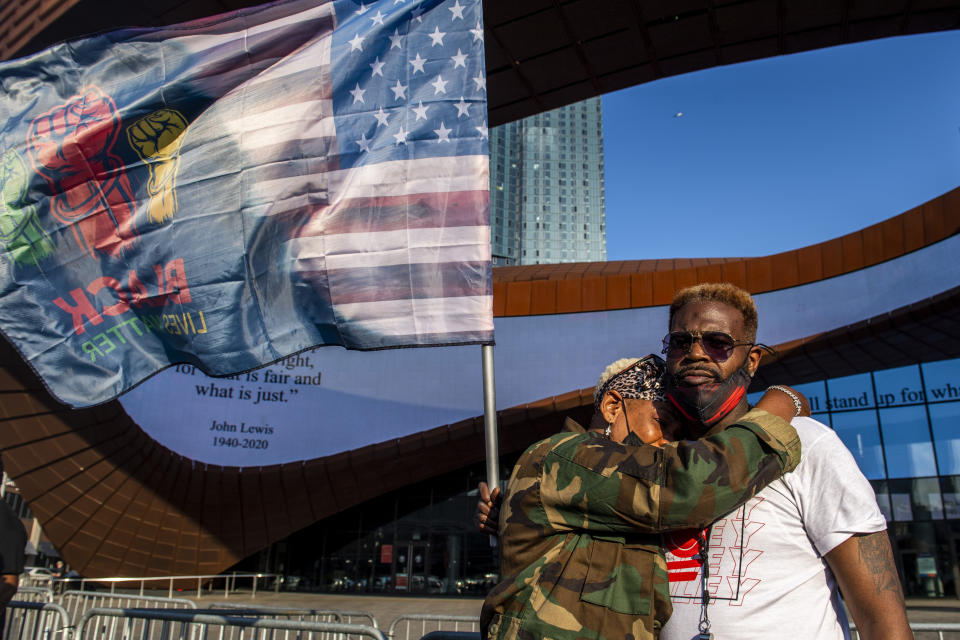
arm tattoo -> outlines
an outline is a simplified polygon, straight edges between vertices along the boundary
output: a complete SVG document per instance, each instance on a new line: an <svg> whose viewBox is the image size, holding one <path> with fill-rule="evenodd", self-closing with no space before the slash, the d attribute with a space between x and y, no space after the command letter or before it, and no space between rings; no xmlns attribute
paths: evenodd
<svg viewBox="0 0 960 640"><path fill-rule="evenodd" d="M900 580L897 574L886 532L880 532L872 534L857 536L858 550L858 559L867 570L871 576L878 593L890 591L897 597L898 601L903 602L903 597Z"/></svg>

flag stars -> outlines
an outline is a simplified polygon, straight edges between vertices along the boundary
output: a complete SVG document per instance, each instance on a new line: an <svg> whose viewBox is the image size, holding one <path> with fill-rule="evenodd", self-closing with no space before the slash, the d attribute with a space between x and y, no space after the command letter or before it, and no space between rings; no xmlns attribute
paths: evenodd
<svg viewBox="0 0 960 640"><path fill-rule="evenodd" d="M371 77L378 76L383 77L383 68L385 65L385 63L380 61L378 56L374 62L369 64L372 70L372 74Z"/></svg>
<svg viewBox="0 0 960 640"><path fill-rule="evenodd" d="M457 49L457 54L451 57L454 63L454 69L461 67L466 68L466 61L467 55L461 52L460 48Z"/></svg>
<svg viewBox="0 0 960 640"><path fill-rule="evenodd" d="M362 15L367 12L368 8L365 4L366 3L361 3L359 8L356 13L356 15Z"/></svg>
<svg viewBox="0 0 960 640"><path fill-rule="evenodd" d="M473 81L476 85L477 90L486 91L486 81L485 76L480 72L476 77L472 78Z"/></svg>
<svg viewBox="0 0 960 640"><path fill-rule="evenodd" d="M359 145L361 151L363 152L370 153L371 151L370 144L371 140L366 138L365 133L362 133L360 139L354 142Z"/></svg>
<svg viewBox="0 0 960 640"><path fill-rule="evenodd" d="M353 96L353 104L356 104L357 102L364 103L363 95L366 91L365 89L361 89L357 82L355 89L348 92Z"/></svg>
<svg viewBox="0 0 960 640"><path fill-rule="evenodd" d="M434 133L437 134L438 138L437 142L450 142L449 135L452 129L445 128L444 122L441 120L441 125L439 129L434 130Z"/></svg>
<svg viewBox="0 0 960 640"><path fill-rule="evenodd" d="M449 82L444 80L441 76L437 76L434 82L430 83L435 89L435 95L444 94L446 93L446 86Z"/></svg>
<svg viewBox="0 0 960 640"><path fill-rule="evenodd" d="M362 44L363 40L359 35L360 34L355 34L354 38L349 41L351 47L351 51L357 50L362 52L363 50Z"/></svg>
<svg viewBox="0 0 960 640"><path fill-rule="evenodd" d="M474 42L479 41L483 42L484 36L483 28L480 22L478 20L476 28L470 30L474 37Z"/></svg>
<svg viewBox="0 0 960 640"><path fill-rule="evenodd" d="M398 29L395 29L394 35L388 36L391 42L391 46L390 49L397 48L402 49L402 36L399 34Z"/></svg>
<svg viewBox="0 0 960 640"><path fill-rule="evenodd" d="M415 7L412 12L412 19L417 19L418 23L422 24L423 20L422 16L423 10L419 3Z"/></svg>
<svg viewBox="0 0 960 640"><path fill-rule="evenodd" d="M422 73L424 72L424 64L427 60L423 58L422 59L418 51L415 58L408 61L413 67L413 72L415 75L418 71Z"/></svg>
<svg viewBox="0 0 960 640"><path fill-rule="evenodd" d="M422 101L418 101L418 106L411 109L416 115L415 121L426 120L427 118L426 114L429 106L423 106Z"/></svg>
<svg viewBox="0 0 960 640"><path fill-rule="evenodd" d="M452 14L451 20L464 19L463 12L464 7L459 4L459 0L456 0L455 4L451 7L448 7Z"/></svg>
<svg viewBox="0 0 960 640"><path fill-rule="evenodd" d="M479 132L482 139L488 139L488 128L486 122L481 125L474 128Z"/></svg>
<svg viewBox="0 0 960 640"><path fill-rule="evenodd" d="M395 145L406 144L406 137L408 134L408 132L404 131L403 127L401 126L398 132L392 136L396 139Z"/></svg>
<svg viewBox="0 0 960 640"><path fill-rule="evenodd" d="M435 26L435 29L433 33L428 34L432 41L432 46L443 45L443 39L447 33L443 32L440 32L438 26Z"/></svg>
<svg viewBox="0 0 960 640"><path fill-rule="evenodd" d="M465 101L462 95L460 101L453 105L457 108L458 114L458 119L464 117L469 117L469 109L471 105Z"/></svg>
<svg viewBox="0 0 960 640"><path fill-rule="evenodd" d="M384 17L379 9L376 15L369 17L372 21L373 25L384 25Z"/></svg>
<svg viewBox="0 0 960 640"><path fill-rule="evenodd" d="M377 121L379 126L386 126L388 121L388 114L383 110L382 106L379 106L378 111L373 114Z"/></svg>
<svg viewBox="0 0 960 640"><path fill-rule="evenodd" d="M395 86L389 88L394 92L394 99L398 101L406 98L406 92L408 85L402 85L398 79Z"/></svg>

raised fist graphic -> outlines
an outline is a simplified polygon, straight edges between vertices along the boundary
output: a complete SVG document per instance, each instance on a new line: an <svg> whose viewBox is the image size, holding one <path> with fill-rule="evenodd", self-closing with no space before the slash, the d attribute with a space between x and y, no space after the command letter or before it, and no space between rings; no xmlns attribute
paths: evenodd
<svg viewBox="0 0 960 640"><path fill-rule="evenodd" d="M179 151L188 125L186 119L177 111L165 108L156 111L138 120L127 128L127 136L130 144L148 166L150 174L147 189L150 196L149 211L149 220L160 224L173 217L177 209L175 179L179 163Z"/></svg>
<svg viewBox="0 0 960 640"><path fill-rule="evenodd" d="M53 252L55 246L39 224L36 205L26 203L28 180L27 167L18 152L10 150L0 160L0 242L15 262L21 264L35 264Z"/></svg>
<svg viewBox="0 0 960 640"><path fill-rule="evenodd" d="M57 219L71 227L78 242L92 257L99 258L99 252L116 258L138 240L134 217L133 190L123 168L122 160L111 152L121 126L120 118L114 102L97 87L88 87L85 91L33 120L29 128L27 142L34 169L44 178L51 188L51 212Z"/></svg>

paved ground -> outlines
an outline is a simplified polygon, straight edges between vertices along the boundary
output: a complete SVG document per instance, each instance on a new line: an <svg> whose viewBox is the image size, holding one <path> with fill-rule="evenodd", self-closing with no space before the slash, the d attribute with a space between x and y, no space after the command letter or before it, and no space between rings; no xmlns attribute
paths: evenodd
<svg viewBox="0 0 960 640"><path fill-rule="evenodd" d="M239 604L256 604L289 607L304 607L318 609L356 610L368 611L376 617L382 629L387 629L395 617L402 614L432 614L479 615L482 599L478 598L423 597L401 596L357 595L259 592L254 600L247 594L234 595L225 601L222 593L199 598L192 597L200 607L213 602L229 602ZM911 622L939 622L960 623L960 600L954 598L946 599L911 599L907 601L908 615Z"/></svg>

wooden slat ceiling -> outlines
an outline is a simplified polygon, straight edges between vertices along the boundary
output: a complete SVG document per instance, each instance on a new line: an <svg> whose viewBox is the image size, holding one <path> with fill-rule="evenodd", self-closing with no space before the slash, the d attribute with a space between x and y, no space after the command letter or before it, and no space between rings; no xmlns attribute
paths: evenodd
<svg viewBox="0 0 960 640"><path fill-rule="evenodd" d="M602 0L484 0L484 12L490 125L497 125L594 96L670 76L716 66L880 38L960 28L960 0ZM0 59L21 55L63 40L88 33L125 26L153 26L173 23L259 3L251 0L0 0Z"/></svg>

